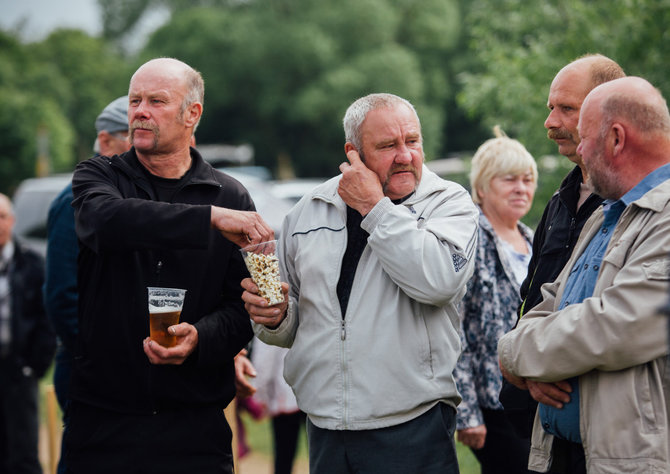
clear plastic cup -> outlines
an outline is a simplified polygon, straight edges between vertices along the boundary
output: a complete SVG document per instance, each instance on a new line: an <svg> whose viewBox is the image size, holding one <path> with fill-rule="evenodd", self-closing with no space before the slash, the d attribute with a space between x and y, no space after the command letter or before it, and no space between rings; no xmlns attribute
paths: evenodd
<svg viewBox="0 0 670 474"><path fill-rule="evenodd" d="M240 249L246 265L252 279L259 289L259 295L266 299L269 306L284 302L284 296L281 288L281 284L279 268L279 261L277 255L277 240L272 240L248 246Z"/></svg>
<svg viewBox="0 0 670 474"><path fill-rule="evenodd" d="M176 336L169 333L168 328L179 323L185 295L187 290L183 289L170 288L148 287L148 303L150 319L150 338L159 344L165 347L172 347L176 345Z"/></svg>

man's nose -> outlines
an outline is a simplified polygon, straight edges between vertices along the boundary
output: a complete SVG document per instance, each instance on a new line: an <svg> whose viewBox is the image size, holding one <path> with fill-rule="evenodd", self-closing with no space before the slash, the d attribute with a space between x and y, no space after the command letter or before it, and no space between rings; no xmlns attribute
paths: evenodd
<svg viewBox="0 0 670 474"><path fill-rule="evenodd" d="M397 153L395 159L396 162L405 164L407 163L411 163L412 160L411 151L405 144L400 144L397 149Z"/></svg>
<svg viewBox="0 0 670 474"><path fill-rule="evenodd" d="M552 109L549 113L544 123L544 127L548 130L554 128L559 128L560 126L560 121L557 116L558 114L556 110L557 109Z"/></svg>
<svg viewBox="0 0 670 474"><path fill-rule="evenodd" d="M145 101L143 100L142 100L134 107L130 109L132 112L132 116L135 118L145 118L149 116Z"/></svg>

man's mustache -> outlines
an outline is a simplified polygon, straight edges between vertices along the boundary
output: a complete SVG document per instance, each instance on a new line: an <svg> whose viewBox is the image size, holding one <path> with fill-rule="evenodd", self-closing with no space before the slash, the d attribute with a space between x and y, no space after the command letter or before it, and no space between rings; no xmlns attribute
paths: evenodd
<svg viewBox="0 0 670 474"><path fill-rule="evenodd" d="M416 178L417 176L417 171L415 167L409 166L396 166L391 169L389 173L389 176L396 173L401 172L411 172Z"/></svg>
<svg viewBox="0 0 670 474"><path fill-rule="evenodd" d="M548 138L553 140L562 139L573 139L573 135L566 130L562 129L550 129L547 133Z"/></svg>
<svg viewBox="0 0 670 474"><path fill-rule="evenodd" d="M149 122L139 120L133 121L130 127L130 130L131 136L135 129L144 129L149 130L156 134L159 130L157 126Z"/></svg>

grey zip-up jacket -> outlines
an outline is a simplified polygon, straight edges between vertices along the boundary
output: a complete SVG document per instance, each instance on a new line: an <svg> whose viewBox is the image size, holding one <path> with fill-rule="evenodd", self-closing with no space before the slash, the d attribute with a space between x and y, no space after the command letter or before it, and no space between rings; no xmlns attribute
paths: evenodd
<svg viewBox="0 0 670 474"><path fill-rule="evenodd" d="M452 374L460 353L458 303L472 274L477 238L478 212L467 192L458 184L441 179L424 166L420 183L415 193L400 205L395 205L387 198L382 199L362 221L361 227L370 234L357 268L346 313L343 319L336 291L343 256L347 245L346 206L337 193L339 176L328 181L303 198L285 219L279 239L279 256L283 280L290 284L290 300L287 316L277 330L255 325L256 334L264 342L291 348L286 356L284 374L295 393L299 406L317 427L335 430L360 430L387 427L414 419L441 401L454 407L461 401Z"/></svg>
<svg viewBox="0 0 670 474"><path fill-rule="evenodd" d="M548 382L579 376L580 410L580 431L589 473L670 473L669 450L669 398L667 318L659 314L659 309L667 303L670 268L670 180L667 180L629 205L620 217L604 255L593 296L558 311L565 284L575 263L602 224L604 216L601 208L595 211L585 225L571 258L555 282L542 287L544 301L524 316L515 329L501 338L498 347L501 362L513 375ZM529 465L532 470L546 472L551 464L552 435L545 433L536 414Z"/></svg>

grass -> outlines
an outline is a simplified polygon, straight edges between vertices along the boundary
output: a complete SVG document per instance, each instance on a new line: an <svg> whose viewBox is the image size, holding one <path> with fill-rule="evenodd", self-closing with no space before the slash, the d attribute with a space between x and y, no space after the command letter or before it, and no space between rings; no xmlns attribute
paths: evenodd
<svg viewBox="0 0 670 474"><path fill-rule="evenodd" d="M272 458L272 449L271 428L269 420L267 418L257 421L250 417L247 413L242 413L242 419L246 430L247 442L253 452L259 453L269 458ZM469 449L460 443L456 442L457 455L459 460L460 474L479 474L480 470L479 463ZM301 433L299 440L298 452L297 456L307 459L308 455L306 437L306 433Z"/></svg>

